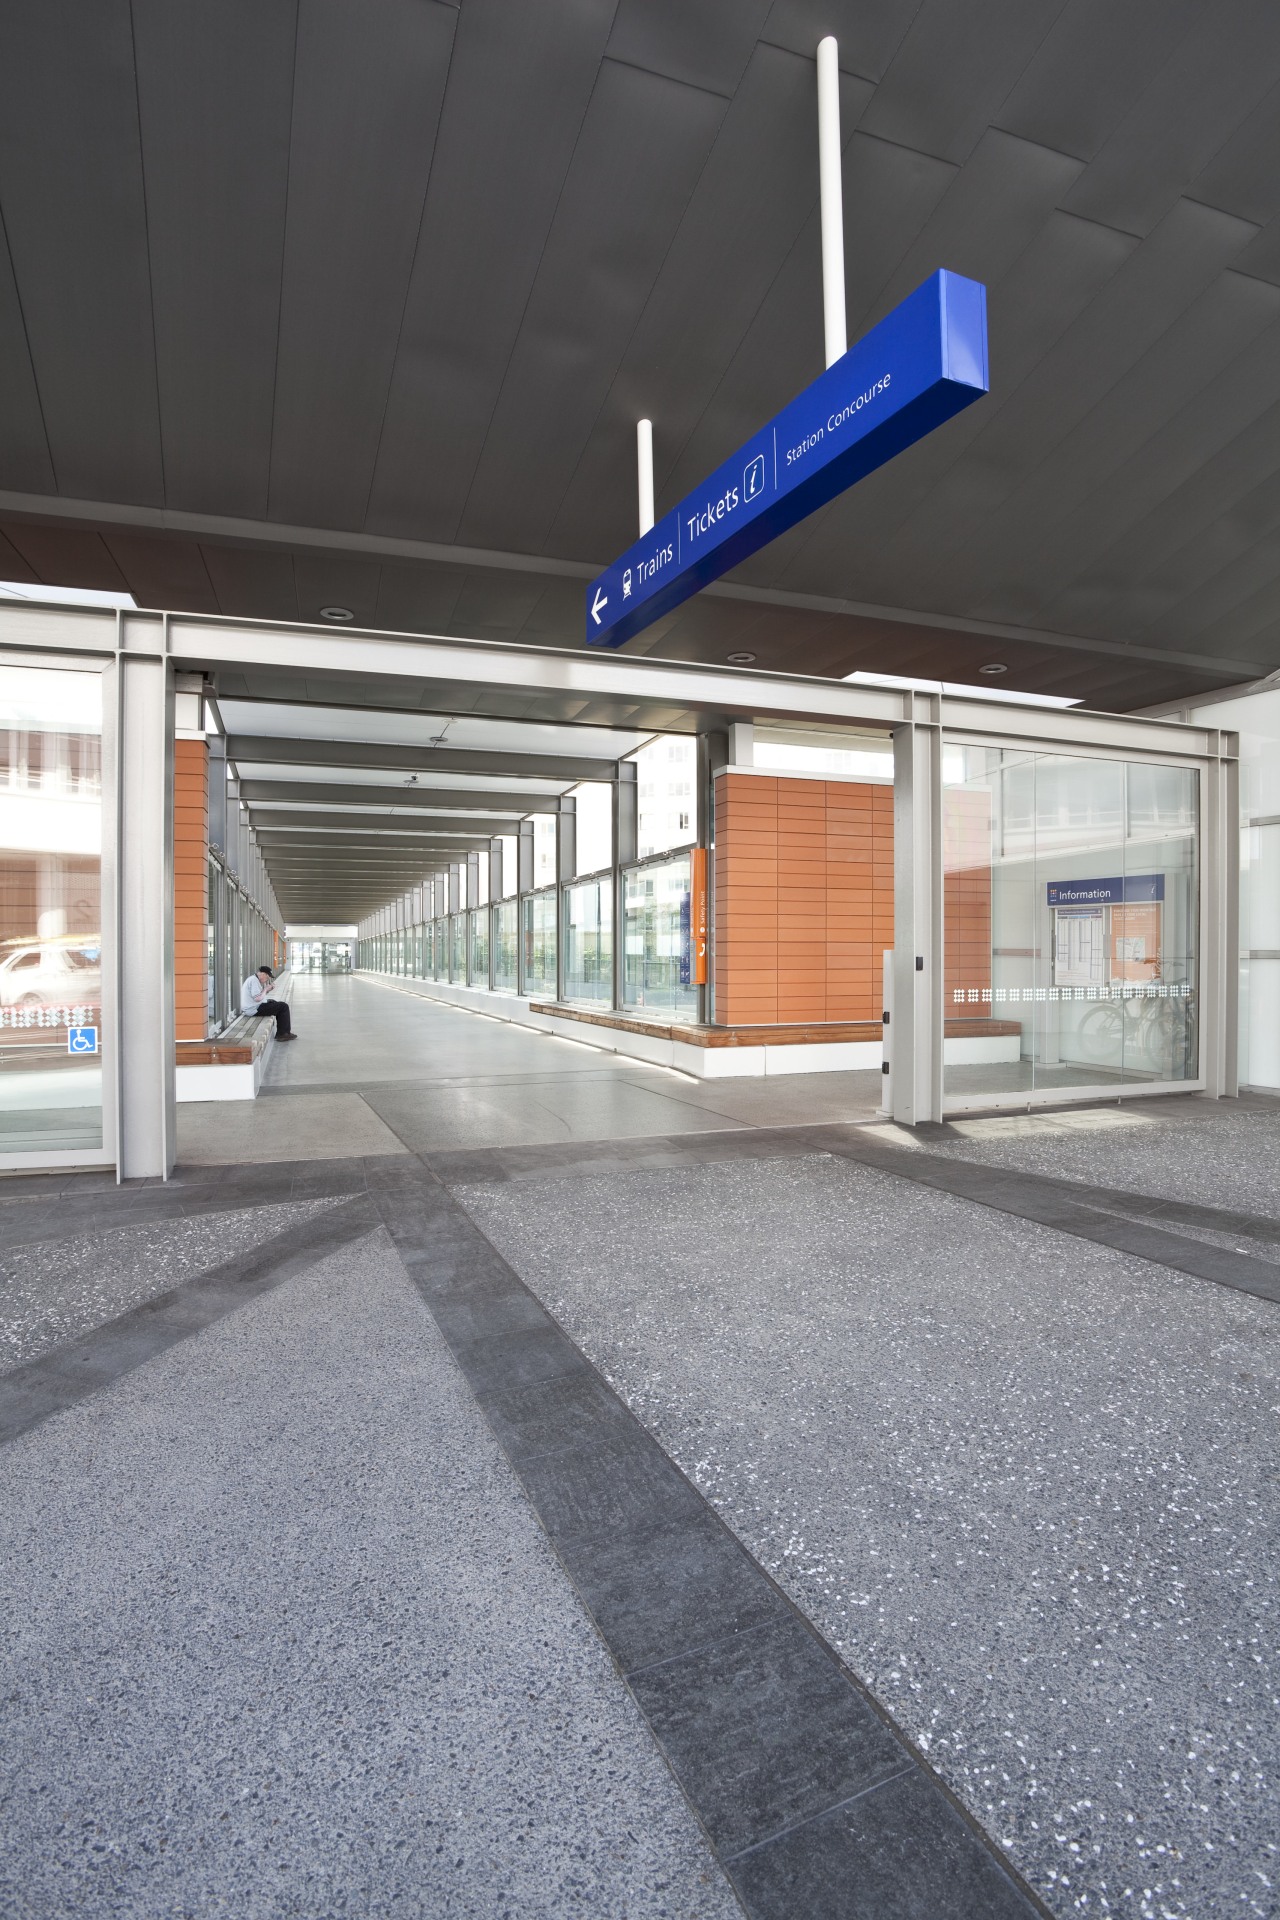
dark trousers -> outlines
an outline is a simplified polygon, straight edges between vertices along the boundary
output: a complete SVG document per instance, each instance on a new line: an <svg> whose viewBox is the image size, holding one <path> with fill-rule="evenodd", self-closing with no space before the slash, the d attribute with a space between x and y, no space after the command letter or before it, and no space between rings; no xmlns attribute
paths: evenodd
<svg viewBox="0 0 1280 1920"><path fill-rule="evenodd" d="M288 1036L291 1032L290 1010L288 1003L272 999L260 1001L255 1010L255 1017L261 1017L265 1015L274 1015L276 1020L276 1028L278 1036Z"/></svg>

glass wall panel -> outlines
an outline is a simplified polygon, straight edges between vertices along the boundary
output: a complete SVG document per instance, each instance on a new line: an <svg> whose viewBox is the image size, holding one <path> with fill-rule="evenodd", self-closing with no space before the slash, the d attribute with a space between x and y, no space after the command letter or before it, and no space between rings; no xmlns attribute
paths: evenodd
<svg viewBox="0 0 1280 1920"><path fill-rule="evenodd" d="M510 899L493 908L493 983L496 990L511 992L517 991L518 939L518 900Z"/></svg>
<svg viewBox="0 0 1280 1920"><path fill-rule="evenodd" d="M686 736L660 736L632 756L637 767L638 853L641 858L691 843L696 837L696 777L697 757L696 740Z"/></svg>
<svg viewBox="0 0 1280 1920"><path fill-rule="evenodd" d="M470 964L469 979L471 986L489 987L489 913L487 907L479 907L470 911Z"/></svg>
<svg viewBox="0 0 1280 1920"><path fill-rule="evenodd" d="M218 923L220 868L210 857L207 862L206 1034L213 1034L220 1024L218 1006L217 955L218 951L217 936Z"/></svg>
<svg viewBox="0 0 1280 1920"><path fill-rule="evenodd" d="M517 837L513 835L504 835L500 837L502 859L501 863L502 893L503 897L516 895L518 888Z"/></svg>
<svg viewBox="0 0 1280 1920"><path fill-rule="evenodd" d="M576 871L582 875L595 874L613 865L612 784L593 782L581 784L572 790L576 805Z"/></svg>
<svg viewBox="0 0 1280 1920"><path fill-rule="evenodd" d="M101 1000L101 679L96 673L0 665L0 1153L89 1150L102 1147Z"/></svg>
<svg viewBox="0 0 1280 1920"><path fill-rule="evenodd" d="M467 942L468 920L467 914L461 912L450 917L449 924L450 944L448 977L451 982L466 984L467 979Z"/></svg>
<svg viewBox="0 0 1280 1920"><path fill-rule="evenodd" d="M613 1005L612 877L608 876L564 889L564 996L566 1001L598 1003Z"/></svg>
<svg viewBox="0 0 1280 1920"><path fill-rule="evenodd" d="M556 918L556 896L554 888L543 892L525 896L520 903L523 915L524 969L524 993L538 997L554 997L557 989Z"/></svg>
<svg viewBox="0 0 1280 1920"><path fill-rule="evenodd" d="M556 857L557 851L557 830L555 815L537 814L533 816L534 866L534 886L538 889L555 882L557 875Z"/></svg>
<svg viewBox="0 0 1280 1920"><path fill-rule="evenodd" d="M659 1011L675 1019L696 1020L698 991L692 980L692 948L690 910L690 858L686 855L624 872L624 1006Z"/></svg>
<svg viewBox="0 0 1280 1920"><path fill-rule="evenodd" d="M1198 1077L1198 790L1194 769L954 746L944 748L945 1091L950 1098L1187 1080Z"/></svg>

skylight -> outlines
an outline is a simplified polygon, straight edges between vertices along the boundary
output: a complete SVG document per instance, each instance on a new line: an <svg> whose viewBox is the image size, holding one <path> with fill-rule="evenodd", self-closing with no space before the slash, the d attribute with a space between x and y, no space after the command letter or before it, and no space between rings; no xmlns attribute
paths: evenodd
<svg viewBox="0 0 1280 1920"><path fill-rule="evenodd" d="M132 593L79 587L64 587L41 584L0 581L0 598L39 602L57 602L82 606L136 609L137 603Z"/></svg>
<svg viewBox="0 0 1280 1920"><path fill-rule="evenodd" d="M1083 704L1080 698L1044 695L966 683L953 683L860 671L844 676L846 682L888 688L984 698L992 701L1052 708L1067 708Z"/></svg>

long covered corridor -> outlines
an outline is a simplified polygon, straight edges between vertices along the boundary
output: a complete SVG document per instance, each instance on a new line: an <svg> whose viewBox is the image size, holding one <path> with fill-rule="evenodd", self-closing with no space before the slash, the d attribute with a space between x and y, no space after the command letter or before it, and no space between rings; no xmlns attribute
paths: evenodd
<svg viewBox="0 0 1280 1920"><path fill-rule="evenodd" d="M613 1140L872 1118L882 1090L878 1071L777 1076L755 1080L709 1082L427 998L406 983L398 988L351 974L299 977L291 990L298 1044L274 1048L259 1101L185 1104L179 1107L179 1164L346 1157L377 1151L427 1153Z"/></svg>

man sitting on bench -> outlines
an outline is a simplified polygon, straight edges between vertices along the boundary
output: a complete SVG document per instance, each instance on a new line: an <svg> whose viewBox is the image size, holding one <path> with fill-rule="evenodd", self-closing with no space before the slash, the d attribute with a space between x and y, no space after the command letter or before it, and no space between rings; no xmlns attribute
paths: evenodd
<svg viewBox="0 0 1280 1920"><path fill-rule="evenodd" d="M274 976L269 966L263 965L242 983L241 1013L255 1016L274 1015L276 1022L276 1037L283 1042L297 1038L291 1028L290 1010L287 1002L266 997L269 987L274 984Z"/></svg>

